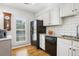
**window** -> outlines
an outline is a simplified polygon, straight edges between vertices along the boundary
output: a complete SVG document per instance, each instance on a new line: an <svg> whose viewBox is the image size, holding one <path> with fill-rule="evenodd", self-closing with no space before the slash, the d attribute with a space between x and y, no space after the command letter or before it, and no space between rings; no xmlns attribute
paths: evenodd
<svg viewBox="0 0 79 59"><path fill-rule="evenodd" d="M25 41L25 22L22 20L16 20L16 41Z"/></svg>

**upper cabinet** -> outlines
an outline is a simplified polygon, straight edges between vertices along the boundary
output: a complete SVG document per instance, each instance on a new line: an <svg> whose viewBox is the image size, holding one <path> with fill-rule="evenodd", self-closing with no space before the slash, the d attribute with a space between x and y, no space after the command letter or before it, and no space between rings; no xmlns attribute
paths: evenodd
<svg viewBox="0 0 79 59"><path fill-rule="evenodd" d="M60 8L56 7L54 8L52 8L40 14L37 18L37 19L42 20L43 20L43 22L44 26L48 26L57 25L63 24L62 23L60 16L60 11L59 13Z"/></svg>
<svg viewBox="0 0 79 59"><path fill-rule="evenodd" d="M42 13L36 17L36 19L41 20L43 20L43 26L48 26L49 24L49 19L50 21L49 16L49 11L46 11Z"/></svg>
<svg viewBox="0 0 79 59"><path fill-rule="evenodd" d="M57 7L50 10L50 25L61 25L62 23L62 21L60 17L60 11L59 13L60 9L60 8Z"/></svg>
<svg viewBox="0 0 79 59"><path fill-rule="evenodd" d="M79 3L64 3L66 4L61 4L60 7L60 17L64 17L77 15L79 12Z"/></svg>
<svg viewBox="0 0 79 59"><path fill-rule="evenodd" d="M44 27L45 26L49 26L50 20L49 16L50 18L49 13L49 11L46 11L46 12L42 14L43 22Z"/></svg>
<svg viewBox="0 0 79 59"><path fill-rule="evenodd" d="M74 14L77 15L79 12L79 3L74 3L73 6L74 10Z"/></svg>
<svg viewBox="0 0 79 59"><path fill-rule="evenodd" d="M73 11L74 13L73 3L64 3L66 4L61 4L60 7L60 17L63 17L70 16L74 15Z"/></svg>

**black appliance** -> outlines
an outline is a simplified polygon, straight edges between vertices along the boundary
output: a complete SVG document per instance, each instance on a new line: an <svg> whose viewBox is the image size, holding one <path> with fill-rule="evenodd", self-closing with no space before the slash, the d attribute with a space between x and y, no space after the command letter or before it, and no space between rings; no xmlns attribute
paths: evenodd
<svg viewBox="0 0 79 59"><path fill-rule="evenodd" d="M57 37L50 36L46 36L45 39L45 48L47 53L52 56L57 56Z"/></svg>
<svg viewBox="0 0 79 59"><path fill-rule="evenodd" d="M39 48L39 34L42 33L46 33L46 28L47 27L43 26L43 21L41 20L34 20L36 21L31 21L30 25L30 29L31 39L31 44L37 46L35 47Z"/></svg>
<svg viewBox="0 0 79 59"><path fill-rule="evenodd" d="M6 30L4 30L0 29L0 38L5 38L7 33L6 34Z"/></svg>

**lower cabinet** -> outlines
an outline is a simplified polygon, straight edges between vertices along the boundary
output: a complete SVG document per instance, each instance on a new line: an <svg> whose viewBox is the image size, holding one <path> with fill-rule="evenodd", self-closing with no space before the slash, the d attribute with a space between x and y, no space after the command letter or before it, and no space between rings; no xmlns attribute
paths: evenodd
<svg viewBox="0 0 79 59"><path fill-rule="evenodd" d="M62 39L58 38L57 41L57 56L72 56L72 50L71 41L66 39Z"/></svg>
<svg viewBox="0 0 79 59"><path fill-rule="evenodd" d="M79 56L79 41L73 41L73 56Z"/></svg>
<svg viewBox="0 0 79 59"><path fill-rule="evenodd" d="M0 56L11 56L11 39L7 39L9 40L4 40L0 41Z"/></svg>
<svg viewBox="0 0 79 59"><path fill-rule="evenodd" d="M72 40L74 41L65 39L58 38L57 41L57 56L79 56L79 41L76 41Z"/></svg>
<svg viewBox="0 0 79 59"><path fill-rule="evenodd" d="M73 47L73 56L79 56L79 48L77 47Z"/></svg>

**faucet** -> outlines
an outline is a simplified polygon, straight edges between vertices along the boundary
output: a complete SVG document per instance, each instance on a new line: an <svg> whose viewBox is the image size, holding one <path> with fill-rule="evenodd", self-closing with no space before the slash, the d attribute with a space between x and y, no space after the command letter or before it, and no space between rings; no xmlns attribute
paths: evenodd
<svg viewBox="0 0 79 59"><path fill-rule="evenodd" d="M79 26L78 24L76 28L77 29L76 36L78 40L79 36L78 30Z"/></svg>

